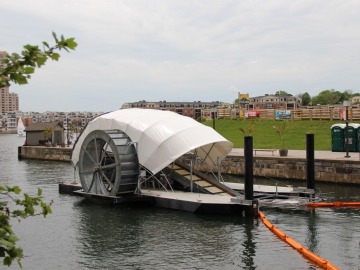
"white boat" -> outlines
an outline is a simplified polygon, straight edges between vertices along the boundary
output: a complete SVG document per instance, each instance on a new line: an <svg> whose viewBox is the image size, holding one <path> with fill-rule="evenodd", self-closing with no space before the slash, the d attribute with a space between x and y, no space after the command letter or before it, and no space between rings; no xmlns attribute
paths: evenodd
<svg viewBox="0 0 360 270"><path fill-rule="evenodd" d="M18 137L19 136L26 136L25 126L24 125L21 116L18 121L17 130Z"/></svg>

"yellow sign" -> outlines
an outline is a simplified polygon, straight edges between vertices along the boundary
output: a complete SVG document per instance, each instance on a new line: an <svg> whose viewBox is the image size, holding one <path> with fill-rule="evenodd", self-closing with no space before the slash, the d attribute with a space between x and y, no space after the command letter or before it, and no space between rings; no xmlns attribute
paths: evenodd
<svg viewBox="0 0 360 270"><path fill-rule="evenodd" d="M238 93L238 97L239 103L249 103L249 94L244 94Z"/></svg>

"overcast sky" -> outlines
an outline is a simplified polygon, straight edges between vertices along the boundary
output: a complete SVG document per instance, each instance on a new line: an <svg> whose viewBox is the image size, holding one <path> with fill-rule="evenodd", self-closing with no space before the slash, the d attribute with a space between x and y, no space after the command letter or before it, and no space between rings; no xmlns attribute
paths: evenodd
<svg viewBox="0 0 360 270"><path fill-rule="evenodd" d="M249 93L251 97L274 93L280 89L295 95L306 92L313 96L326 89L360 91L360 0L318 0L273 0L269 1L257 0L204 0L200 1L180 0L105 0L101 1L85 0L0 0L0 49L9 52L20 52L25 44L40 45L42 41L52 42L52 31L67 37L74 37L79 44L77 50L70 53L63 52L59 62L49 62L38 70L26 86L11 85L10 91L20 94L20 111L111 111L120 108L123 103L142 100L151 101L213 101L234 102L238 92Z"/></svg>

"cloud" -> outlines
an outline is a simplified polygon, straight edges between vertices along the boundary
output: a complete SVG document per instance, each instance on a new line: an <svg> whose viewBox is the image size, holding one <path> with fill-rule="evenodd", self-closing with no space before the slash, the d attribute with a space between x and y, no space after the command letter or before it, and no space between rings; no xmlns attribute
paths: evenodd
<svg viewBox="0 0 360 270"><path fill-rule="evenodd" d="M215 100L231 102L237 97L236 90L256 96L274 92L280 89L295 94L307 91L313 96L325 89L334 88L339 90L352 89L359 91L359 81L356 72L360 64L358 60L360 40L359 28L360 18L357 13L360 7L360 2L351 0L342 2L330 0L306 1L234 1L230 0L218 1L195 1L135 0L130 1L109 0L101 2L89 0L69 1L54 1L34 0L30 6L25 0L0 2L0 7L5 15L0 18L0 23L5 26L1 30L0 50L21 51L21 45L28 43L39 44L42 40L51 40L51 31L75 37L80 45L75 52L63 54L59 62L48 64L37 73L27 87L12 86L12 90L19 93L22 110L49 110L53 109L105 111L119 108L124 102L143 100L172 100L176 101ZM59 100L66 96L63 102L39 101L48 91Z"/></svg>

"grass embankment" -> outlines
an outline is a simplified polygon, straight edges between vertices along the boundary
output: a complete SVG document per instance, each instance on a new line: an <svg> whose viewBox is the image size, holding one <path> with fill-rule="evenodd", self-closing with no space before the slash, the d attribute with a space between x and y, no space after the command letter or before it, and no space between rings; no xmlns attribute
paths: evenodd
<svg viewBox="0 0 360 270"><path fill-rule="evenodd" d="M317 120L288 120L288 129L285 138L285 142L287 149L300 150L306 150L306 134L310 133L314 134L315 140L315 150L327 150L331 151L331 125L341 123L339 120L335 121ZM278 149L282 148L280 138L273 127L275 125L281 126L281 121L277 121L265 119L255 119L253 127L254 130L252 134L253 138L253 147L259 149ZM216 131L233 143L235 148L243 148L244 144L244 135L238 128L242 128L247 132L252 119L240 120L220 119L215 122ZM212 121L206 121L205 125L212 127L213 123Z"/></svg>

